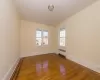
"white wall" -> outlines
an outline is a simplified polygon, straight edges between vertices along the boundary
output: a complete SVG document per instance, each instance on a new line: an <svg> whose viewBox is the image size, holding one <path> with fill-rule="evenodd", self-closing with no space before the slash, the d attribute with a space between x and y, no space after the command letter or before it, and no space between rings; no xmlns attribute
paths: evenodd
<svg viewBox="0 0 100 80"><path fill-rule="evenodd" d="M20 39L22 40L20 42L21 46L20 44L21 57L30 56L42 54L51 53L56 52L57 48L57 42L56 38L57 40L56 27L46 25L33 22L29 22L24 20L21 21L20 35ZM49 45L47 46L40 47L36 46L36 29L39 29L48 30L49 34Z"/></svg>
<svg viewBox="0 0 100 80"><path fill-rule="evenodd" d="M57 26L58 28L64 26L66 27L66 32L67 30L66 35L67 35L66 42L67 42L66 45L66 51L67 49L66 57L79 63L92 69L100 72L100 0L97 1L97 2L93 4L81 11L77 13L71 17L67 19L61 23L59 24L61 25Z"/></svg>
<svg viewBox="0 0 100 80"><path fill-rule="evenodd" d="M19 19L16 12L15 8L12 3L12 0L0 0L0 80L2 80L6 79L7 75L9 75L8 71L10 70L14 63L19 57Z"/></svg>

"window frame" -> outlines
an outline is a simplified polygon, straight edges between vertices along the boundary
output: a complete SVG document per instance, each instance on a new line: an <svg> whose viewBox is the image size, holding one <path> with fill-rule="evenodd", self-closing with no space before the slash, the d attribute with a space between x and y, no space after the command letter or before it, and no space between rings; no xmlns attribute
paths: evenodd
<svg viewBox="0 0 100 80"><path fill-rule="evenodd" d="M42 30L38 29L36 29L36 33L35 31L36 35L35 39L37 40L37 38L41 38L41 43L42 41ZM41 37L37 37L37 31L41 31ZM41 45L39 45L35 44L38 46L42 46L42 42Z"/></svg>
<svg viewBox="0 0 100 80"><path fill-rule="evenodd" d="M61 47L65 47L66 45L66 29L64 28L60 28L59 33L59 46ZM64 38L65 42L64 46L63 44L62 46L60 42L61 38ZM61 36L61 31L62 31L65 30L65 37L61 37L60 34Z"/></svg>
<svg viewBox="0 0 100 80"><path fill-rule="evenodd" d="M36 43L36 46L48 46L49 44L49 34L48 30L36 29L36 35L35 39L40 38L41 38L41 45L37 45ZM44 45L43 42L44 35L43 34L44 32L48 32L48 44ZM41 37L37 37L37 31L41 31Z"/></svg>
<svg viewBox="0 0 100 80"><path fill-rule="evenodd" d="M46 32L48 33L48 37L47 35L48 40L48 44L45 44L46 47L49 43L49 34L48 30L42 30L42 44L44 45L43 42L44 34L43 33Z"/></svg>

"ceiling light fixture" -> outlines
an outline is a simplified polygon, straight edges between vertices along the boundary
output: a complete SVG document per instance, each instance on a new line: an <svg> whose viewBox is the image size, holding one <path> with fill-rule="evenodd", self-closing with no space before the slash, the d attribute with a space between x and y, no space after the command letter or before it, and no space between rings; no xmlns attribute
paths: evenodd
<svg viewBox="0 0 100 80"><path fill-rule="evenodd" d="M54 6L55 5L52 4L48 5L48 7L49 11L53 11L54 10Z"/></svg>

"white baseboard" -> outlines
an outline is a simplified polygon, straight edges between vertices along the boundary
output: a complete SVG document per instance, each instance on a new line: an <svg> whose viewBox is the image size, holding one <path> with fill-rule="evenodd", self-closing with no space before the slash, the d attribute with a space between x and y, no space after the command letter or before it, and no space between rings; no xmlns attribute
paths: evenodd
<svg viewBox="0 0 100 80"><path fill-rule="evenodd" d="M100 73L100 65L95 64L92 62L85 61L85 59L83 60L81 60L77 58L74 57L76 56L68 55L67 54L66 58L75 62L79 64L92 70L96 72Z"/></svg>
<svg viewBox="0 0 100 80"><path fill-rule="evenodd" d="M28 54L21 53L21 57L24 57L33 56L45 54L52 53L56 53L56 51L51 51L53 52L38 52L26 53Z"/></svg>
<svg viewBox="0 0 100 80"><path fill-rule="evenodd" d="M5 75L2 80L10 80L11 77L13 73L14 72L17 65L20 59L19 57L14 63L9 70Z"/></svg>

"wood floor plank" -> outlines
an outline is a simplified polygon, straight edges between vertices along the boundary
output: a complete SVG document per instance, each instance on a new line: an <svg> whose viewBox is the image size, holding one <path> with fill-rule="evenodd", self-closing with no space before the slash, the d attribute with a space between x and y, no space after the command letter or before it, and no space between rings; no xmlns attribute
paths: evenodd
<svg viewBox="0 0 100 80"><path fill-rule="evenodd" d="M18 65L20 65L19 69L20 68L17 72L14 73L17 75L16 79L13 75L13 79L12 77L11 80L100 80L100 73L95 72L78 64L74 62L67 59L64 59L55 54L46 54L42 55L36 56L27 57L23 58L23 61Z"/></svg>

